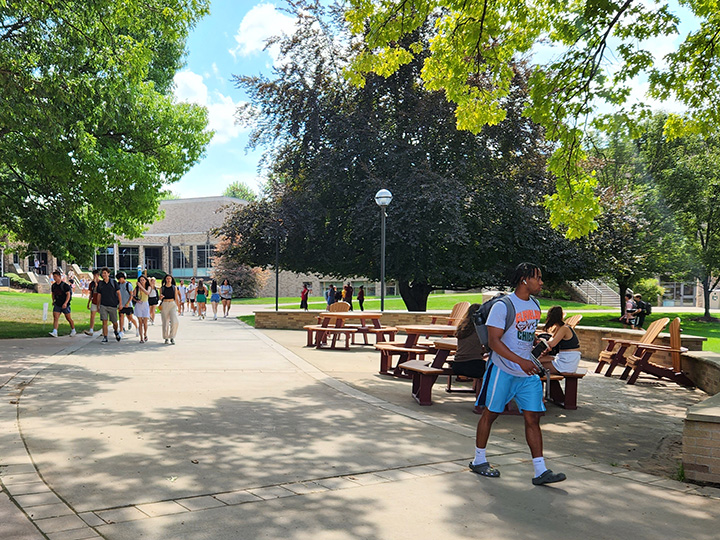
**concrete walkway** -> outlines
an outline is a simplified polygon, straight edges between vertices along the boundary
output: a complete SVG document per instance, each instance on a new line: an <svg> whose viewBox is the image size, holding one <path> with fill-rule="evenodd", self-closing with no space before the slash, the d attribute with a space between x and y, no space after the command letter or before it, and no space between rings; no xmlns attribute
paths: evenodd
<svg viewBox="0 0 720 540"><path fill-rule="evenodd" d="M467 406L462 413L443 415L440 405L424 409L409 401L408 381L379 379L375 356L368 348L350 352L295 349L280 344L305 340L302 332L258 332L232 319L206 320L182 316L176 346L161 345L159 326L150 327L150 343L140 345L134 337L107 344L85 337L2 342L0 396L0 538L70 540L105 538L115 540L160 539L220 540L227 539L447 539L608 538L612 537L716 539L716 523L720 516L719 492L617 467L573 450L572 439L584 435L570 425L573 411L564 412L566 445L547 445L549 466L568 473L568 481L551 487L535 487L530 484L531 467L520 424L511 422L492 436L488 454L503 473L500 479L481 478L466 469L472 455L475 418ZM606 415L596 420L609 440L618 419Z"/></svg>

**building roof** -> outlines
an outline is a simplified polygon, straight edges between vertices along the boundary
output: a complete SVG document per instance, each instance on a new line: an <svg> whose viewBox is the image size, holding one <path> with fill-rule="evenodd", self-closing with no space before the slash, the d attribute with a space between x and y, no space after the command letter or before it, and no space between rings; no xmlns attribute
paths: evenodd
<svg viewBox="0 0 720 540"><path fill-rule="evenodd" d="M147 238L152 236L206 233L222 225L229 209L236 205L247 205L247 201L236 198L221 196L208 197L164 200L160 202L160 212L163 217L150 225L143 236Z"/></svg>

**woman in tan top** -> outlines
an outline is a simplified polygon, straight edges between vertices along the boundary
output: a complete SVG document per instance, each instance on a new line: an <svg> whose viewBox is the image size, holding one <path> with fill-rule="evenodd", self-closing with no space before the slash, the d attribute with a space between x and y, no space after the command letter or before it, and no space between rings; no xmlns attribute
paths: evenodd
<svg viewBox="0 0 720 540"><path fill-rule="evenodd" d="M460 375L472 378L482 378L485 372L486 362L484 358L485 350L478 337L472 318L475 313L481 306L481 304L471 304L463 320L459 323L455 334L458 340L458 345L452 366L454 375Z"/></svg>

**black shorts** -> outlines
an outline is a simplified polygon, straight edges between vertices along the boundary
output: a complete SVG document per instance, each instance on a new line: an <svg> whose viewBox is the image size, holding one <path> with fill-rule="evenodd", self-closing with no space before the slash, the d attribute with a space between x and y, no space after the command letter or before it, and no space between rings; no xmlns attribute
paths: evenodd
<svg viewBox="0 0 720 540"><path fill-rule="evenodd" d="M452 369L454 374L479 379L483 377L486 369L486 360L481 359L453 362Z"/></svg>
<svg viewBox="0 0 720 540"><path fill-rule="evenodd" d="M130 315L134 313L134 311L132 307L128 307L120 309L119 308L119 313L125 315Z"/></svg>

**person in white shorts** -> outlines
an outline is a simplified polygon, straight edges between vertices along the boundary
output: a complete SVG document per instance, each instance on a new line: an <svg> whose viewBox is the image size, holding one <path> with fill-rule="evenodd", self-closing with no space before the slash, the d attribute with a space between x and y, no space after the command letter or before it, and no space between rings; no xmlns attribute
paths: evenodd
<svg viewBox="0 0 720 540"><path fill-rule="evenodd" d="M550 356L543 356L540 360L544 367L552 373L576 373L581 357L579 345L579 340L573 328L564 324L564 314L561 306L554 306L549 309L546 321L543 329L553 335L547 343L555 354L554 358Z"/></svg>
<svg viewBox="0 0 720 540"><path fill-rule="evenodd" d="M529 263L522 263L516 267L510 284L516 289L508 298L515 311L515 318L506 330L508 307L504 301L498 301L492 306L487 319L489 346L492 351L477 404L485 406L477 426L475 456L469 466L472 471L485 477L499 477L501 472L491 466L486 457L486 448L493 423L511 400L515 400L524 417L526 440L531 452L535 476L531 479L534 486L563 481L567 477L562 473L555 473L546 467L543 455L543 447L540 418L545 409L542 398L542 383L537 374L540 369L529 359L535 340L535 331L541 316L540 304L530 296L542 290L542 273L538 267Z"/></svg>
<svg viewBox="0 0 720 540"><path fill-rule="evenodd" d="M180 294L180 298L179 313L180 316L184 316L185 306L187 299L187 287L185 284L184 280L181 280L178 286L178 290Z"/></svg>

